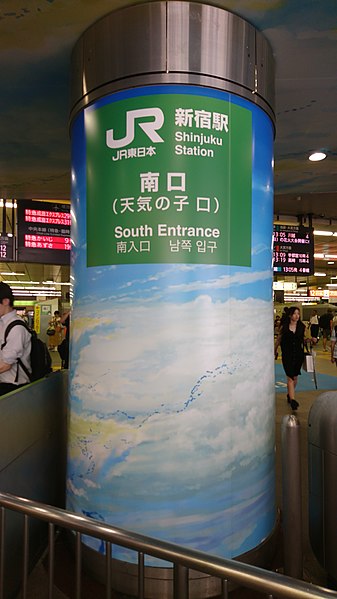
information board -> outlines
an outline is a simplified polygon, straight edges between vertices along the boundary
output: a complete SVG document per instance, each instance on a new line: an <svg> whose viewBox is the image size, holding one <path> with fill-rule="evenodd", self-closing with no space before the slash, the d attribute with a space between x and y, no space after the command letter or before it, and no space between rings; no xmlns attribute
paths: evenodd
<svg viewBox="0 0 337 599"><path fill-rule="evenodd" d="M218 264L244 266L251 266L252 158L252 112L246 107L229 102L228 98L182 93L178 86L169 89L175 93L133 96L127 95L104 99L89 107L85 113L87 171L87 266L127 264L169 263Z"/></svg>
<svg viewBox="0 0 337 599"><path fill-rule="evenodd" d="M18 261L66 265L70 264L71 232L71 226L70 205L47 202L28 200L20 200L18 203Z"/></svg>
<svg viewBox="0 0 337 599"><path fill-rule="evenodd" d="M306 276L313 275L314 271L314 252L313 229L299 225L274 225L273 238L273 267L274 273L278 273L284 275L302 275Z"/></svg>
<svg viewBox="0 0 337 599"><path fill-rule="evenodd" d="M9 262L14 260L14 255L13 251L14 245L14 241L13 236L9 236L8 234L4 233L0 233L0 260L2 261Z"/></svg>

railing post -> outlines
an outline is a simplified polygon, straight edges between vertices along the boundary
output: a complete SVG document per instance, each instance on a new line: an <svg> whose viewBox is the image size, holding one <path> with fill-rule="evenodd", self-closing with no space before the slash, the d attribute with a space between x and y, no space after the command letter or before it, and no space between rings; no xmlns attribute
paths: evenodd
<svg viewBox="0 0 337 599"><path fill-rule="evenodd" d="M55 559L55 528L53 523L49 522L48 527L48 572L49 576L48 581L48 599L53 599L54 590L54 581Z"/></svg>
<svg viewBox="0 0 337 599"><path fill-rule="evenodd" d="M188 568L179 564L174 563L173 574L174 577L173 582L173 599L189 599L189 572Z"/></svg>
<svg viewBox="0 0 337 599"><path fill-rule="evenodd" d="M1 505L0 518L0 599L3 599L4 595L4 585L5 563L5 508Z"/></svg>
<svg viewBox="0 0 337 599"><path fill-rule="evenodd" d="M111 599L111 593L112 591L111 586L112 582L111 571L111 543L110 541L106 541L105 545L106 551L106 599Z"/></svg>
<svg viewBox="0 0 337 599"><path fill-rule="evenodd" d="M302 579L303 573L302 534L302 506L300 448L300 429L299 422L295 415L288 415L283 417L282 422L282 432L281 436L282 444L282 497L283 519L284 549L284 573L289 576L300 579Z"/></svg>
<svg viewBox="0 0 337 599"><path fill-rule="evenodd" d="M76 543L75 548L76 546L75 553L76 563L75 570L76 574L75 591L75 595L76 599L80 599L81 597L81 572L82 564L81 560L82 560L81 538L81 534L78 532L76 532Z"/></svg>
<svg viewBox="0 0 337 599"><path fill-rule="evenodd" d="M138 552L138 599L144 599L144 553L142 552Z"/></svg>
<svg viewBox="0 0 337 599"><path fill-rule="evenodd" d="M221 599L228 599L228 589L229 585L228 584L228 580L226 579L222 579L221 582Z"/></svg>
<svg viewBox="0 0 337 599"><path fill-rule="evenodd" d="M22 599L26 599L27 595L28 580L29 572L29 522L28 515L24 514L24 529L23 552L23 568L22 595Z"/></svg>

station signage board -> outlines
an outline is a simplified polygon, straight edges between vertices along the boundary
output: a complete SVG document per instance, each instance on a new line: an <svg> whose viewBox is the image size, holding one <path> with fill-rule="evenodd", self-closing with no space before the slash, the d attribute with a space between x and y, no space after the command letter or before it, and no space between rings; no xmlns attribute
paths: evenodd
<svg viewBox="0 0 337 599"><path fill-rule="evenodd" d="M314 274L314 250L313 229L300 225L296 226L288 225L274 225L273 236L273 267L274 273L285 275L298 276L309 276Z"/></svg>
<svg viewBox="0 0 337 599"><path fill-rule="evenodd" d="M70 205L39 201L29 200L20 200L18 203L18 261L65 265L70 264L71 232L71 226Z"/></svg>
<svg viewBox="0 0 337 599"><path fill-rule="evenodd" d="M0 261L9 262L14 260L14 240L13 236L3 232L1 233L0 234Z"/></svg>
<svg viewBox="0 0 337 599"><path fill-rule="evenodd" d="M330 290L309 290L309 296L313 298L317 298L319 299L323 298L326 299L333 298L337 297L337 289L333 290L329 289Z"/></svg>
<svg viewBox="0 0 337 599"><path fill-rule="evenodd" d="M181 93L182 87L170 88L174 93L152 95L124 96L109 102L107 98L89 107L85 114L87 173L87 266L156 263L182 263L251 266L252 162L252 114L248 108L229 102L228 97ZM96 209L99 197L100 209Z"/></svg>

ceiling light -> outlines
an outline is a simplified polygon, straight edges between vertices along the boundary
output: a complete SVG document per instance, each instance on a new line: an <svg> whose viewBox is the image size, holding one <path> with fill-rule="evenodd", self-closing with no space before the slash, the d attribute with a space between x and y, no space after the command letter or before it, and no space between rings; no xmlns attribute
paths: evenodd
<svg viewBox="0 0 337 599"><path fill-rule="evenodd" d="M327 236L332 236L335 234L331 231L328 231L314 230L314 235Z"/></svg>
<svg viewBox="0 0 337 599"><path fill-rule="evenodd" d="M44 292L45 291L54 291L55 289L54 287L50 288L51 287L45 288L47 287L26 286L22 287L17 287L14 285L13 287L12 285L12 290L31 290Z"/></svg>
<svg viewBox="0 0 337 599"><path fill-rule="evenodd" d="M13 208L17 208L17 205L16 200L12 201L4 200L5 199L0 199L0 207Z"/></svg>
<svg viewBox="0 0 337 599"><path fill-rule="evenodd" d="M334 263L334 261L328 261L327 264L329 265L333 265Z"/></svg>
<svg viewBox="0 0 337 599"><path fill-rule="evenodd" d="M316 272L315 271L314 276L319 277L326 276L326 273L319 272Z"/></svg>
<svg viewBox="0 0 337 599"><path fill-rule="evenodd" d="M25 276L25 273L19 272L20 273L14 272L10 271L12 272L0 272L0 275L7 276Z"/></svg>
<svg viewBox="0 0 337 599"><path fill-rule="evenodd" d="M39 296L52 298L55 297L61 297L61 292L42 292L35 292L27 290L28 291L22 290L18 291L13 291L13 295L16 297L41 297Z"/></svg>
<svg viewBox="0 0 337 599"><path fill-rule="evenodd" d="M319 161L321 161L325 159L326 157L326 153L322 152L314 152L309 156L309 160L314 162Z"/></svg>
<svg viewBox="0 0 337 599"><path fill-rule="evenodd" d="M12 285L16 285L20 284L25 285L30 284L35 285L39 285L40 283L40 281L15 281L5 280L2 282Z"/></svg>

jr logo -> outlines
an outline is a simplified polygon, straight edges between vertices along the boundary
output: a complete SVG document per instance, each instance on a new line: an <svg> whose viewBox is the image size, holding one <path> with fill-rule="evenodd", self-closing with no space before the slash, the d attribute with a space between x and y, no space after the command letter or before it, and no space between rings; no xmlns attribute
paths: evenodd
<svg viewBox="0 0 337 599"><path fill-rule="evenodd" d="M128 111L126 114L126 136L117 140L114 139L114 130L112 129L106 131L106 145L110 148L115 149L122 148L133 142L135 135L135 123L136 119L141 119L144 117L153 117L153 121L138 122L139 127L141 128L153 143L165 142L156 131L161 128L164 122L164 116L162 110L158 108L146 108L144 109L140 109Z"/></svg>

